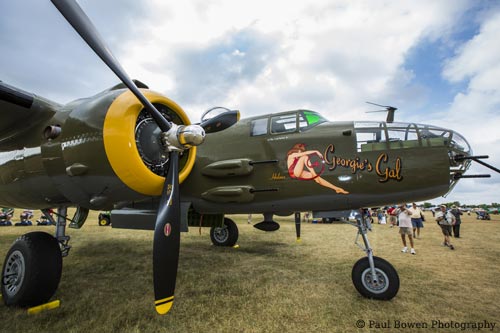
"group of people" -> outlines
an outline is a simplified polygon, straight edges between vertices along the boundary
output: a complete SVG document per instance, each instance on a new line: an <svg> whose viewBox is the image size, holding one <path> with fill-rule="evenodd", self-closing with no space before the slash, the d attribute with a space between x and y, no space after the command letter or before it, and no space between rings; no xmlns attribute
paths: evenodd
<svg viewBox="0 0 500 333"><path fill-rule="evenodd" d="M392 207L387 211L390 217L391 228L396 225L399 226L399 233L401 236L403 246L402 250L403 254L408 252L408 244L410 247L410 253L414 255L416 254L414 243L414 238L420 238L420 229L423 228L423 223L425 219L422 211L417 206L414 202L409 209L405 203L396 207ZM451 237L459 238L462 212L454 205L451 210L448 210L446 205L441 205L439 209L435 214L434 217L437 223L441 228L444 239L443 246L449 247L453 251L454 247L451 243ZM408 237L409 244L407 242L406 237Z"/></svg>
<svg viewBox="0 0 500 333"><path fill-rule="evenodd" d="M8 208L4 207L0 209L0 227L5 226L33 226L33 222L30 220L35 217L32 210L24 210L20 213L19 218L20 216L20 221L15 223L11 222L15 212L13 208ZM36 225L52 225L52 222L43 214L40 219L36 221Z"/></svg>

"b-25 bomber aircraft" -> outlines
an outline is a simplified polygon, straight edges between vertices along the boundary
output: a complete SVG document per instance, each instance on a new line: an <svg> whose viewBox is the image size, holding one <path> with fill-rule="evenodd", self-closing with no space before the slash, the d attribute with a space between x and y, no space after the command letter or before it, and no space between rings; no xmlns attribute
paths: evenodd
<svg viewBox="0 0 500 333"><path fill-rule="evenodd" d="M92 97L82 98L63 106L0 81L0 205L5 206L39 209L57 226L54 237L44 232L27 233L16 240L8 252L2 270L1 290L5 304L15 306L33 306L47 302L56 292L61 277L62 259L70 250L66 233L67 207L78 207L68 227L81 228L90 210L110 210L113 227L154 230L153 261L155 305L158 314L168 313L173 303L181 233L190 225L211 227L211 240L217 246L233 246L238 238L238 226L224 214L263 214L264 221L255 225L260 230L273 231L279 228L272 216L296 213L297 238L300 238L300 211L328 212L342 216L360 208L433 198L447 193L465 173L474 157L467 141L454 131L429 125L386 122L329 122L317 112L302 109L241 119L238 111L216 108L204 114L199 124L192 124L183 109L170 99L149 89L145 84L130 79L99 36L89 19L75 1L51 0L79 34L123 82ZM370 226L359 214L355 223L366 253L353 267L352 280L357 290L365 297L390 300L398 293L399 275L390 263L374 255L367 236ZM49 214L50 208L57 208L56 219Z"/></svg>

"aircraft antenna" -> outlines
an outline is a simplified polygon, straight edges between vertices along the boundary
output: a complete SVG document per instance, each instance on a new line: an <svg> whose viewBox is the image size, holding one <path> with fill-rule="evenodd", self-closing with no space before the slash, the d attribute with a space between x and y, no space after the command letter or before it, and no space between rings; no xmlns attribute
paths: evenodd
<svg viewBox="0 0 500 333"><path fill-rule="evenodd" d="M387 123L391 123L394 122L394 114L397 109L397 108L392 106L382 105L367 101L366 103L369 104L385 108L385 110L380 110L368 111L365 113L383 112L387 112L387 116L386 121Z"/></svg>

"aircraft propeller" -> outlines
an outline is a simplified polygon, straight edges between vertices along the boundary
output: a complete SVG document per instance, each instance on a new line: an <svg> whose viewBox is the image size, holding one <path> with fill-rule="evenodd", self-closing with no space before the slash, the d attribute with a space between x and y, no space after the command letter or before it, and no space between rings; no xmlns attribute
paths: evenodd
<svg viewBox="0 0 500 333"><path fill-rule="evenodd" d="M229 127L239 120L239 112L230 110L207 119L200 124L190 125L177 125L167 120L142 93L129 77L103 41L93 24L75 0L51 0L53 4L92 49L120 79L141 102L162 131L161 137L166 150L170 155L168 166L168 170L162 170L166 175L156 219L153 248L153 264L155 303L155 308L159 314L164 314L169 311L173 303L178 263L180 240L180 205L179 182L179 153L194 146L200 145L204 141L205 133L214 133Z"/></svg>
<svg viewBox="0 0 500 333"><path fill-rule="evenodd" d="M385 110L368 111L365 113L383 112L387 112L387 116L386 121L387 123L391 123L394 122L394 114L397 109L396 107L391 106L387 106L374 103L370 102L365 102L368 104L369 104L385 108Z"/></svg>

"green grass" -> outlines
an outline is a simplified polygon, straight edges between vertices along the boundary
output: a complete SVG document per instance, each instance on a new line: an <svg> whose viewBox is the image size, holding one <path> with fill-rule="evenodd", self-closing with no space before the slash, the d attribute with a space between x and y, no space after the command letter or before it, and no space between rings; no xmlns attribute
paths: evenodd
<svg viewBox="0 0 500 333"><path fill-rule="evenodd" d="M401 282L399 293L392 301L374 301L361 297L351 283L351 267L364 254L354 243L356 228L343 224L302 224L302 243L296 244L293 218L277 218L282 228L274 233L262 232L247 224L245 216L233 216L240 230L239 249L213 247L210 242L208 229L191 228L189 233L182 235L175 304L170 313L164 316L156 315L153 304L151 253L153 232L112 229L97 226L97 217L92 214L82 230L68 230L73 248L64 262L62 281L54 298L61 300L61 307L35 315L28 315L25 309L10 308L0 305L0 332L273 332L411 332L411 329L356 328L356 322L360 320L394 324L394 320L429 323L433 320L464 322L496 322L495 331L500 331L498 272L500 261L500 246L498 239L500 216L492 215L493 221L477 221L466 215L462 228L463 239L454 240L456 251L441 247L442 237L440 231L429 215L421 239L416 240L417 256L400 253L401 243L396 227L392 229L385 225L375 225L369 237L376 254L392 263L398 271ZM2 262L13 240L22 233L35 230L53 231L53 227L30 227L24 228L0 227L0 257ZM438 332L457 332L456 328ZM430 329L420 331L438 331Z"/></svg>

